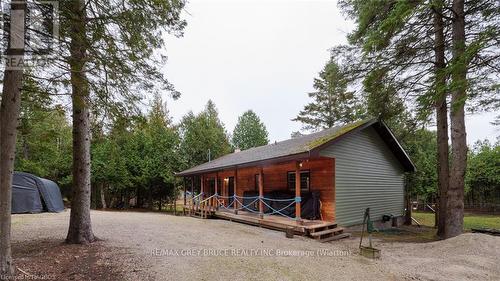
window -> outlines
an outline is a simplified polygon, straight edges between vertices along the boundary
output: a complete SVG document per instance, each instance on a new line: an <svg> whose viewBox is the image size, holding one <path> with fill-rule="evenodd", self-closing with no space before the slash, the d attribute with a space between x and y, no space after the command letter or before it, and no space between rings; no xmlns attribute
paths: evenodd
<svg viewBox="0 0 500 281"><path fill-rule="evenodd" d="M208 178L208 187L205 187L205 194L210 196L215 194L215 178ZM222 184L222 180L223 179L219 178L217 180L217 192L219 195L222 194L222 190L223 188Z"/></svg>
<svg viewBox="0 0 500 281"><path fill-rule="evenodd" d="M311 171L308 170L304 171L300 171L300 185L301 191L309 191L310 185L310 172ZM289 171L287 175L288 189L291 190L295 190L295 171Z"/></svg>
<svg viewBox="0 0 500 281"><path fill-rule="evenodd" d="M214 194L215 192L215 178L209 178L208 181L208 189L209 190L205 189L206 196L207 195L209 196Z"/></svg>

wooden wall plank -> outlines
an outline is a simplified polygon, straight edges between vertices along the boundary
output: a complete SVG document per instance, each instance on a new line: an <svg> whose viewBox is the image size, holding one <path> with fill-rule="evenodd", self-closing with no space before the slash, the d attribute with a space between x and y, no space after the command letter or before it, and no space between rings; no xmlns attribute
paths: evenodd
<svg viewBox="0 0 500 281"><path fill-rule="evenodd" d="M320 157L303 161L301 170L310 170L310 183L311 191L320 191L320 198L322 205L321 207L322 219L326 221L334 221L335 219L335 162L333 158ZM287 190L287 172L295 170L295 161L291 162L276 164L262 167L263 171L264 189L265 193L276 190ZM260 167L248 167L244 168L238 168L237 179L237 188L236 192L238 196L243 196L244 191L252 191L258 193L258 183L255 182L256 178L260 171ZM218 173L219 178L226 178L230 176L234 176L234 170L225 170ZM215 173L205 174L205 178L215 177ZM295 191L292 188L291 192Z"/></svg>

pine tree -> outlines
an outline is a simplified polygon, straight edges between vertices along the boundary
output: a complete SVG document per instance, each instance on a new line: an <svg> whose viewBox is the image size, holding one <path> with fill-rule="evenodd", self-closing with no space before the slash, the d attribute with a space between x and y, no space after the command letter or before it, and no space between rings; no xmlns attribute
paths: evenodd
<svg viewBox="0 0 500 281"><path fill-rule="evenodd" d="M360 117L361 107L358 100L353 91L348 91L348 80L341 66L333 60L330 60L319 74L319 78L314 79L314 89L317 91L309 93L309 97L314 100L304 107L304 108L293 121L298 121L304 124L304 129L311 129L315 130L329 128L334 126L351 122L356 120Z"/></svg>
<svg viewBox="0 0 500 281"><path fill-rule="evenodd" d="M12 184L17 133L18 120L21 104L21 92L24 78L23 69L12 65L8 65L9 61L11 62L18 61L24 57L25 53L24 35L27 8L26 3L20 2L10 4L10 29L7 38L9 42L6 54L4 74L0 115L0 275L2 279L8 279L13 273L13 267L11 253L11 210Z"/></svg>
<svg viewBox="0 0 500 281"><path fill-rule="evenodd" d="M399 96L395 86L387 76L387 69L382 68L380 69L375 69L368 73L363 82L363 89L365 93L367 109L367 115L374 117L376 117L389 123L394 123L405 111L404 103Z"/></svg>
<svg viewBox="0 0 500 281"><path fill-rule="evenodd" d="M73 243L84 244L96 241L92 230L90 214L91 196L90 138L90 91L88 77L86 72L88 56L87 22L87 15L86 4L84 0L71 1L73 2L69 6L69 11L72 15L71 22L72 33L70 33L70 56L69 63L71 71L72 99L73 133L73 187L69 230L66 239L67 243Z"/></svg>
<svg viewBox="0 0 500 281"><path fill-rule="evenodd" d="M456 236L462 234L463 230L464 204L465 180L465 176L467 164L467 149L465 119L465 102L467 98L467 75L469 59L466 53L465 9L464 0L453 0L452 7L453 12L452 27L452 64L451 75L452 81L450 119L451 141L451 165L447 195L447 218L445 222L445 229L444 236L447 238Z"/></svg>
<svg viewBox="0 0 500 281"><path fill-rule="evenodd" d="M491 96L498 92L494 76L498 75L499 54L495 50L500 33L497 19L499 14L497 0L468 1L457 15L449 1L381 1L341 0L340 7L358 24L348 39L354 48L337 48L337 53L347 49L350 55L357 51L362 53L361 59L351 67L350 72L359 77L374 69L383 67L388 69L387 75L394 84L399 95L418 105L420 121L426 122L431 111L435 108L438 132L438 166L441 201L440 205L449 207L449 203L445 202L449 195L446 190L448 185L457 185L451 196L457 198L453 203L456 214L462 213L459 207L463 192L463 176L466 154L464 147L465 131L462 114L464 104L480 103L484 108L498 100ZM452 97L451 117L452 121L452 139L456 138L455 161L451 160L451 170L449 176L447 167L448 149L446 113L447 96L451 93L455 93L455 98ZM467 17L467 28L461 44L456 44L453 34L457 34L457 22L464 22L456 15ZM447 235L443 230L444 225L442 221L439 225L439 233L446 238L457 234ZM460 59L453 59L450 55L456 54L458 45L462 46ZM447 213L442 210L439 213L446 223L458 224L458 222L448 222ZM460 215L454 215L453 221L461 220Z"/></svg>
<svg viewBox="0 0 500 281"><path fill-rule="evenodd" d="M56 61L54 67L48 69L47 74L43 72L45 79L63 89L71 84L71 92L73 115L73 173L74 189L69 230L66 241L70 243L88 243L94 241L90 220L91 169L90 164L90 133L91 125L90 114L93 105L99 104L100 109L110 114L120 114L137 109L136 102L142 98L141 93L152 93L169 90L174 98L179 97L178 93L162 74L161 67L165 61L165 57L155 54L156 50L164 46L163 35L168 32L180 35L185 23L180 17L180 12L184 6L184 1L126 1L114 2L95 0L89 1L75 0L61 3L61 29L63 53L60 57L62 61ZM61 64L69 65L69 70L60 67Z"/></svg>

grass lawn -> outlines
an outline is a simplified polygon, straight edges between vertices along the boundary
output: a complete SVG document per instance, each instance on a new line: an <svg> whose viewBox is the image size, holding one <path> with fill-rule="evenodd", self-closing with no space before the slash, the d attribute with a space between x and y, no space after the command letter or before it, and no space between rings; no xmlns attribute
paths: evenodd
<svg viewBox="0 0 500 281"><path fill-rule="evenodd" d="M183 202L181 203L178 202L175 207L176 211L178 214L182 214L183 210ZM174 209L172 204L171 204L167 206L163 206L162 211L164 212L173 213L173 209Z"/></svg>
<svg viewBox="0 0 500 281"><path fill-rule="evenodd" d="M469 230L472 228L489 228L500 229L500 215L475 214L467 214L466 212L464 219L464 226L465 230ZM412 212L412 215L420 224L428 226L434 226L434 214L432 213L416 212Z"/></svg>

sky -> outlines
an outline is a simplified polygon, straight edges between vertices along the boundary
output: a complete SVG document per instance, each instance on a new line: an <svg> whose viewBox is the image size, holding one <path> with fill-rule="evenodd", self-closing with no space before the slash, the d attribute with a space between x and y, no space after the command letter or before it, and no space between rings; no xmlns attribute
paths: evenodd
<svg viewBox="0 0 500 281"><path fill-rule="evenodd" d="M220 117L230 134L234 128L239 115L250 109L256 112L268 129L270 142L285 140L290 138L290 134L301 129L302 125L297 122L291 121L310 100L306 94L313 91L313 80L321 70L329 58L329 49L336 45L346 43L346 36L355 24L346 20L337 7L336 1L318 0L303 1L293 0L190 0L182 15L187 22L183 37L166 36L166 50L168 61L165 70L168 79L182 95L178 100L168 100L168 108L175 121L179 121L188 111L200 112L211 98L218 108ZM493 141L500 135L500 129L489 124L498 113L489 113L466 117L468 143L487 138Z"/></svg>

